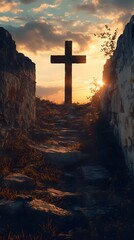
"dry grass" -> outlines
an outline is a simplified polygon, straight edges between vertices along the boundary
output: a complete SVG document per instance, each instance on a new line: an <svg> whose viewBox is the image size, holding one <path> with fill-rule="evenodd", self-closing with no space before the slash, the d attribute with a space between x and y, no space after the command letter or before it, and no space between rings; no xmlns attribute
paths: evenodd
<svg viewBox="0 0 134 240"><path fill-rule="evenodd" d="M68 150L71 151L80 151L82 148L82 143L78 142L75 142L73 145L69 146Z"/></svg>
<svg viewBox="0 0 134 240"><path fill-rule="evenodd" d="M10 231L10 229L9 230L10 232L8 233L6 237L0 236L0 240L49 240L56 239L57 233L57 231L51 219L48 219L47 223L40 226L39 227L39 232L34 234L35 235L31 234L29 234L25 233L22 229L22 232L20 234L16 234ZM8 227L9 229L9 226Z"/></svg>
<svg viewBox="0 0 134 240"><path fill-rule="evenodd" d="M43 184L47 186L48 183L51 183L58 182L60 177L60 171L56 169L49 165L42 154L37 150L30 147L28 137L22 133L18 133L18 131L14 130L15 132L12 130L6 137L3 142L1 147L2 151L0 158L1 167L0 165L1 172L0 170L1 179L2 178L12 173L18 172L26 175L33 178L37 186L38 185ZM6 193L6 192L1 186L0 192L0 196L3 197L10 199L14 193L10 192ZM11 140L11 145L10 143Z"/></svg>
<svg viewBox="0 0 134 240"><path fill-rule="evenodd" d="M11 200L11 201L16 199L16 197L18 194L18 192L7 188L0 187L0 201L2 199Z"/></svg>
<svg viewBox="0 0 134 240"><path fill-rule="evenodd" d="M54 168L48 164L44 157L42 153L35 149L31 147L30 143L31 143L27 135L24 133L14 129L13 129L5 134L4 135L1 144L0 149L1 147L0 162L0 175L1 179L0 196L0 200L4 199L7 200L15 200L18 195L22 194L26 195L30 195L32 198L36 198L41 199L48 202L54 202L50 199L50 195L45 194L45 189L49 187L54 183L59 182L61 174L60 171ZM46 219L44 224L41 226L37 225L36 227L40 231L33 233L29 232L29 235L22 227L22 232L14 233L12 226L12 223L9 223L9 226L5 228L7 232L2 236L0 233L0 240L30 240L28 239L35 240L50 240L55 238L56 234L56 230L54 226L50 220ZM35 182L36 188L35 190L25 192L23 191L15 191L4 187L2 183L4 177L10 174L17 172L21 173L33 178ZM1 227L4 223L7 223L8 219L2 221Z"/></svg>
<svg viewBox="0 0 134 240"><path fill-rule="evenodd" d="M11 233L9 233L9 234L5 240L43 240L43 238L44 237L40 236L26 235L22 233L23 234L15 235ZM2 238L0 238L2 240L3 240L3 236Z"/></svg>
<svg viewBox="0 0 134 240"><path fill-rule="evenodd" d="M53 123L56 118L60 118L61 117L60 115L60 111L58 109L58 105L46 100L41 100L40 98L36 98L36 122L35 124L36 128L40 129L40 128L44 126L44 123L47 123L49 128L49 124Z"/></svg>

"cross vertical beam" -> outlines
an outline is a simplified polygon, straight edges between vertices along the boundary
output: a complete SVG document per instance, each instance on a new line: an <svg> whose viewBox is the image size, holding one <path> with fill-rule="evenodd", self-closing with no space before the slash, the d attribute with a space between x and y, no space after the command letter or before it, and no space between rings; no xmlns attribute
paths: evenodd
<svg viewBox="0 0 134 240"><path fill-rule="evenodd" d="M66 58L65 69L65 103L68 104L72 104L72 61L71 63L72 57L72 41L66 41L65 44L65 54Z"/></svg>
<svg viewBox="0 0 134 240"><path fill-rule="evenodd" d="M72 55L72 41L65 41L65 56L61 55L55 55L51 56L51 63L60 63L58 64L64 63L65 65L65 104L72 104L72 64L77 63L75 64L82 63L86 63L86 56L84 55Z"/></svg>

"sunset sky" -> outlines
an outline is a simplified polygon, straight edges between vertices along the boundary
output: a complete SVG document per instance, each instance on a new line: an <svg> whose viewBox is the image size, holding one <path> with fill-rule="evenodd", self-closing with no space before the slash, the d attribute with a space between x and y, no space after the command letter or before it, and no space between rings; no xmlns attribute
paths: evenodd
<svg viewBox="0 0 134 240"><path fill-rule="evenodd" d="M13 38L16 42L17 50L23 53L32 59L32 61L36 63L36 67L37 95L56 102L63 102L64 98L64 64L50 64L50 55L54 54L63 55L64 53L64 44L65 40L73 40L73 54L85 54L87 57L87 64L73 64L73 102L86 102L89 95L90 83L94 77L101 82L103 65L106 60L100 50L101 42L93 35L96 33L103 32L105 24L109 25L113 31L118 27L119 34L121 33L125 25L130 19L134 12L134 0L53 0L13 0L0 0L0 25L4 27L12 34Z"/></svg>

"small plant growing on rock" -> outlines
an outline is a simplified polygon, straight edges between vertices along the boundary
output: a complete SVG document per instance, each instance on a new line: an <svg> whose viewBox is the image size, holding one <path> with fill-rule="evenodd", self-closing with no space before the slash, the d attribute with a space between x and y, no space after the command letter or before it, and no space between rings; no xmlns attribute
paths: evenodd
<svg viewBox="0 0 134 240"><path fill-rule="evenodd" d="M96 80L98 79L94 78L92 79L94 80L90 81L90 96L86 98L89 99L90 103L93 108L95 108L100 111L100 102L101 92L103 87L103 83L101 86L100 83Z"/></svg>
<svg viewBox="0 0 134 240"><path fill-rule="evenodd" d="M116 46L116 42L118 30L119 29L115 29L114 33L112 35L111 28L107 25L105 25L105 31L101 33L94 34L94 36L95 36L99 38L104 40L103 44L101 46L101 52L104 52L104 56L107 57L111 57L113 54L115 50Z"/></svg>

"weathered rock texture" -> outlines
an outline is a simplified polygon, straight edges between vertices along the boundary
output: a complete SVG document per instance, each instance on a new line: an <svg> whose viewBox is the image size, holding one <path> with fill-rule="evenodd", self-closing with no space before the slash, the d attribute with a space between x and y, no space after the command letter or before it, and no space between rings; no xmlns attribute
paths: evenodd
<svg viewBox="0 0 134 240"><path fill-rule="evenodd" d="M105 89L103 93L102 100L102 107L103 111L109 118L114 130L115 134L118 138L124 152L127 164L134 175L134 15L128 24L127 24L123 33L118 40L117 47L113 56L110 60L107 61L104 67L103 79L105 83Z"/></svg>
<svg viewBox="0 0 134 240"><path fill-rule="evenodd" d="M0 27L0 127L12 127L27 128L31 126L34 122L35 114L35 65L30 59L26 57L22 54L17 52L15 43L12 38L8 31Z"/></svg>

